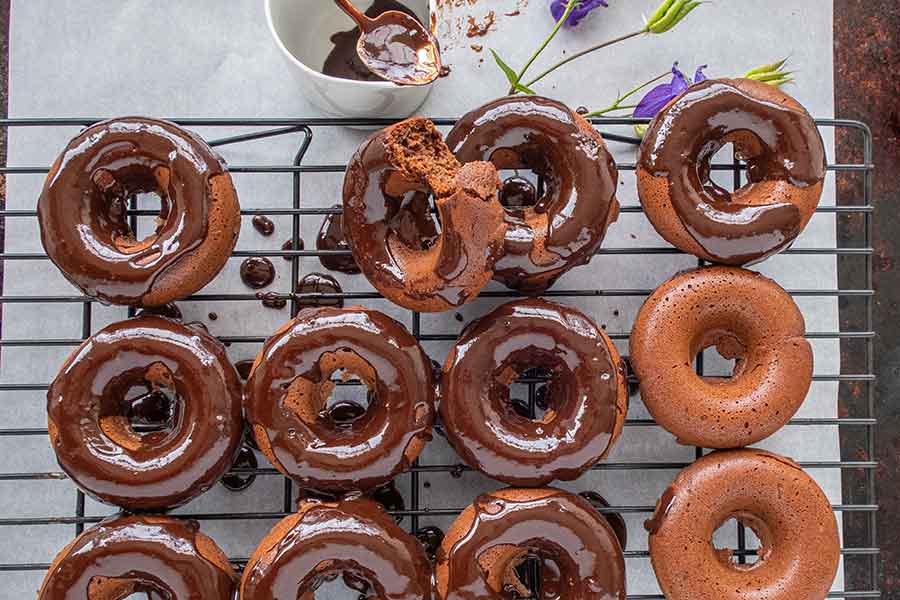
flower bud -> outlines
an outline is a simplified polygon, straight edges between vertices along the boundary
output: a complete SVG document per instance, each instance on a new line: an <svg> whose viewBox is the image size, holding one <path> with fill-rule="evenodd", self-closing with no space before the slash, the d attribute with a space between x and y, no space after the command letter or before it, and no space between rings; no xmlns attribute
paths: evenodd
<svg viewBox="0 0 900 600"><path fill-rule="evenodd" d="M658 34L666 32L673 28L692 11L704 2L696 0L663 0L655 12L647 19L644 31L650 33Z"/></svg>

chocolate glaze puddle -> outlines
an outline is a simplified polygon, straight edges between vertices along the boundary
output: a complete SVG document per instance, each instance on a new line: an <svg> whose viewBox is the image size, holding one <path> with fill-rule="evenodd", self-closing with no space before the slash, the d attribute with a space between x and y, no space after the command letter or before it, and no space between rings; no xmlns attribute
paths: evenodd
<svg viewBox="0 0 900 600"><path fill-rule="evenodd" d="M250 257L243 261L240 268L240 275L243 282L246 286L255 289L263 288L269 285L274 281L275 275L275 271L274 266L268 258L262 257Z"/></svg>
<svg viewBox="0 0 900 600"><path fill-rule="evenodd" d="M350 246L344 236L342 214L328 214L323 221L316 242L316 250L337 251L345 251L350 252ZM351 254L345 255L323 255L318 258L324 268L350 274L358 274L360 270ZM340 208L340 204L333 207Z"/></svg>
<svg viewBox="0 0 900 600"><path fill-rule="evenodd" d="M252 222L253 227L263 236L269 236L273 234L275 230L275 223L265 215L257 215L253 217Z"/></svg>
<svg viewBox="0 0 900 600"><path fill-rule="evenodd" d="M298 239L298 243L296 249L292 239L288 239L283 243L281 247L282 251L291 251L296 250L300 251L304 250L305 245L302 239ZM290 261L294 258L286 255L281 257L286 261Z"/></svg>
<svg viewBox="0 0 900 600"><path fill-rule="evenodd" d="M328 275L320 273L310 273L302 278L298 283L297 290L299 308L310 308L326 306L343 307L343 298L302 297L303 295L310 294L338 294L342 293L341 285L332 277Z"/></svg>

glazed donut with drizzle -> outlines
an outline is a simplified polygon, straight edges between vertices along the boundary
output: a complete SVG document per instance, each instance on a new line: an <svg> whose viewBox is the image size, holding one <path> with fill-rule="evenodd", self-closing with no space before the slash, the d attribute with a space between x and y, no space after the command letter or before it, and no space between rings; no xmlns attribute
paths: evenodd
<svg viewBox="0 0 900 600"><path fill-rule="evenodd" d="M49 388L47 398L49 438L61 467L81 489L95 498L134 511L161 510L182 505L212 486L231 467L244 432L241 412L242 390L239 378L221 343L202 329L157 316L148 315L109 325L91 337L70 355Z"/></svg>
<svg viewBox="0 0 900 600"><path fill-rule="evenodd" d="M499 170L529 170L543 179L544 188L541 196L524 177L511 177L504 182L501 198L506 207L505 217L507 225L503 257L495 264L494 277L508 286L527 294L540 294L548 288L566 271L590 260L602 242L608 226L618 218L619 208L616 195L618 176L616 165L601 136L587 120L557 101L536 96L512 96L493 101L464 115L448 135L447 144L461 162L489 161Z"/></svg>
<svg viewBox="0 0 900 600"><path fill-rule="evenodd" d="M813 119L797 101L774 86L747 79L705 80L691 87L662 110L654 119L641 144L637 166L638 193L647 216L660 235L677 248L711 262L735 265L757 262L787 247L806 226L818 205L826 171L826 160L823 142ZM747 184L732 193L711 181L710 160L727 143L733 143L735 157L747 163Z"/></svg>
<svg viewBox="0 0 900 600"><path fill-rule="evenodd" d="M328 492L370 489L385 483L404 470L414 461L430 437L435 414L436 383L430 361L413 336L400 324L378 311L358 307L345 309L327 307L304 310L266 341L254 364L246 388L246 417L259 447L277 469L307 488ZM368 407L354 402L339 409L328 402L336 383L331 376L358 377L370 389Z"/></svg>
<svg viewBox="0 0 900 600"><path fill-rule="evenodd" d="M42 243L48 255L65 277L82 291L107 303L156 306L190 295L211 281L228 260L237 240L241 222L237 195L224 162L200 137L167 121L130 117L101 122L84 130L68 144L51 168L37 204ZM155 193L162 202L154 233L139 241L128 222L128 199L143 193Z"/></svg>
<svg viewBox="0 0 900 600"><path fill-rule="evenodd" d="M447 148L441 135L428 119L412 118L377 132L364 142L349 163L345 177L343 195L343 228L355 261L370 283L392 302L409 309L426 312L444 311L473 300L492 277L494 265L502 252L505 230L504 211L497 198L500 181L491 163L477 162L461 165ZM396 212L422 193L433 194L442 230L433 245L424 248L404 240L395 228Z"/></svg>

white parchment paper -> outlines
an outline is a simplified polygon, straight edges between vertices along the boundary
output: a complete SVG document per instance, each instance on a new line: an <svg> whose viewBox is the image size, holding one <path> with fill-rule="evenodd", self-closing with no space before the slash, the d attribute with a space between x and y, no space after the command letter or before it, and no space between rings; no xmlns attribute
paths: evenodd
<svg viewBox="0 0 900 600"><path fill-rule="evenodd" d="M262 1L12 0L10 117L149 115L163 117L289 117L318 115L297 88L266 29ZM831 1L816 0L741 2L721 0L702 7L670 34L631 40L582 60L546 79L538 91L573 104L596 108L610 103L618 92L668 69L676 59L690 74L698 64L709 64L708 75L733 75L790 54L799 84L789 89L815 116L833 116ZM466 2L437 2L437 29L453 74L440 82L420 112L434 116L455 116L505 92L505 82L486 51L494 47L511 65L520 66L552 25L545 0L470 0ZM555 289L653 288L679 270L696 264L694 257L674 255L604 255L562 277ZM563 31L534 70L556 57L641 26L640 14L652 11L657 0L612 0L574 30ZM6 304L3 308L3 336L7 339L80 337L82 306L76 303ZM652 505L676 473L673 469L601 470L560 486L577 491L595 489L616 505ZM0 481L2 517L72 516L75 508L75 488L66 480ZM204 321L216 335L269 335L290 313L261 308L257 302L179 303L187 319ZM47 562L74 536L73 524L3 527L0 563ZM178 512L200 513L281 511L282 478L262 475L248 491L234 494L218 486ZM615 462L681 462L693 459L694 448L683 447L659 427L628 427L608 460ZM835 256L781 255L757 267L788 289L832 289L837 284ZM50 382L72 346L3 348L0 379L3 383ZM800 460L838 460L839 452L837 427L788 427L760 445ZM11 128L9 139L9 165L48 165L78 128ZM454 480L444 473L423 473L419 477L421 505L433 508L464 507L478 493L500 485L472 472ZM3 295L77 294L48 261L6 261ZM45 436L0 438L1 472L59 471ZM201 525L232 557L248 556L274 521L209 519ZM235 180L243 207L288 207L291 201L291 175L237 174ZM44 391L1 391L0 417L7 427L46 427ZM641 297L568 299L612 332L629 332ZM299 138L291 136L222 149L230 164L289 164ZM366 133L335 128L318 131L306 159L310 165L345 162ZM642 214L623 214L606 239L606 247L665 246ZM341 174L303 176L302 205L328 207L340 201ZM837 300L832 297L798 297L809 331L838 331ZM6 252L42 252L34 218L9 218L6 230ZM39 174L9 176L7 209L34 209L42 178ZM798 417L836 417L836 383L815 382ZM43 571L2 573L0 598L24 598L36 593ZM245 221L237 247L277 249L290 234L290 219L276 216L277 234L264 239ZM834 215L817 214L795 246L835 247ZM647 558L627 559L629 594L660 593ZM836 374L840 368L837 340L813 340L816 374ZM234 258L204 292L246 292L237 274L240 261ZM422 315L422 332L457 332L462 324L452 314ZM626 514L630 550L646 550L645 514ZM438 435L421 456L423 465L459 461ZM834 504L841 501L839 470L811 470ZM632 172L620 172L619 200L627 207L638 204ZM472 39L465 36L470 15L479 23L493 10L496 21L486 36ZM93 330L125 316L125 310L93 305ZM275 257L279 275L271 290L290 290L290 264ZM480 300L459 311L466 322L487 312L496 302ZM302 231L307 248L313 247L320 218L303 218ZM372 290L363 277L335 274L346 290ZM258 344L234 344L228 349L234 361L255 355ZM410 314L379 301L368 303L411 325ZM611 142L617 161L633 162L634 148ZM425 343L429 355L441 362L447 354L447 343ZM638 398L632 398L630 418L649 416ZM113 509L87 500L87 515L107 514ZM301 262L302 273L323 270L314 257ZM823 203L834 203L834 177L830 173ZM207 139L232 132L220 128L199 128ZM449 525L448 518L426 518L420 524ZM833 158L833 132L825 130L828 155ZM408 499L409 481L405 475L397 483Z"/></svg>

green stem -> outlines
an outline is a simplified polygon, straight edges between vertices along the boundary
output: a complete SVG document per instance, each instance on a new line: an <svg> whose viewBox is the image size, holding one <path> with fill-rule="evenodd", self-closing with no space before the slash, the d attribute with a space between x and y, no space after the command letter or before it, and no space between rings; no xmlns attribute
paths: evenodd
<svg viewBox="0 0 900 600"><path fill-rule="evenodd" d="M534 79L525 85L529 87L557 69L585 55L614 44L637 36L646 33L647 29L642 29L599 44L578 52L566 58L550 67Z"/></svg>
<svg viewBox="0 0 900 600"><path fill-rule="evenodd" d="M664 78L669 75L672 71L667 71L641 84L621 95L610 105L606 108L594 111L584 116L587 118L600 116L616 110L634 108L638 105L622 105L621 103L625 100L646 87Z"/></svg>
<svg viewBox="0 0 900 600"><path fill-rule="evenodd" d="M580 0L569 0L564 13L558 21L550 34L543 42L533 54L529 60L517 75L516 81L519 83L524 75L540 54L547 46L557 34L572 12ZM516 92L515 87L511 85L507 94L512 94Z"/></svg>

